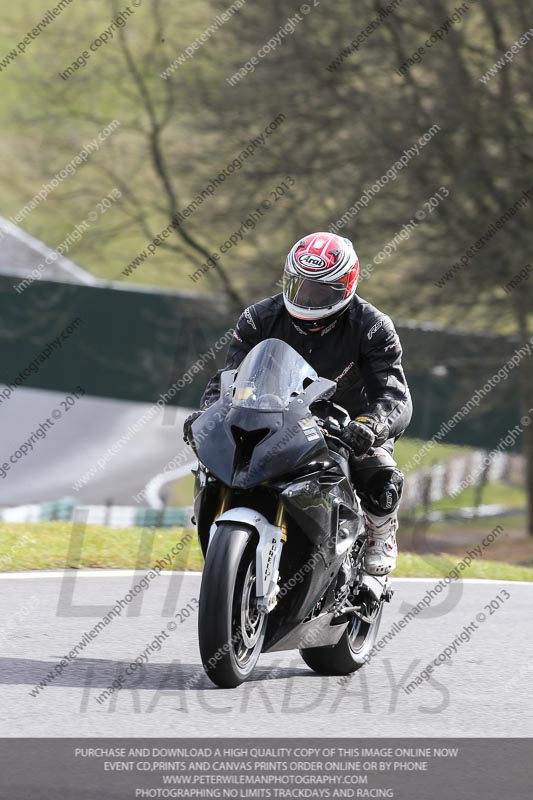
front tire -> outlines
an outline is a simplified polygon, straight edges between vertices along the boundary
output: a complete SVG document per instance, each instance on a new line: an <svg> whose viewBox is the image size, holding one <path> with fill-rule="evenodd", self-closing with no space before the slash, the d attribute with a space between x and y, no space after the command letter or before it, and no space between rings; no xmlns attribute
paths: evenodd
<svg viewBox="0 0 533 800"><path fill-rule="evenodd" d="M300 654L307 665L314 671L322 675L339 676L350 674L363 667L375 643L378 634L383 608L382 602L376 618L373 623L364 622L358 617L354 615L338 643L331 647L319 647L300 650Z"/></svg>
<svg viewBox="0 0 533 800"><path fill-rule="evenodd" d="M233 688L244 682L250 675L261 652L266 630L267 616L258 612L255 603L255 568L256 536L254 530L229 521L220 525L207 552L200 590L198 626L200 651L204 668L209 678L217 685L223 688Z"/></svg>

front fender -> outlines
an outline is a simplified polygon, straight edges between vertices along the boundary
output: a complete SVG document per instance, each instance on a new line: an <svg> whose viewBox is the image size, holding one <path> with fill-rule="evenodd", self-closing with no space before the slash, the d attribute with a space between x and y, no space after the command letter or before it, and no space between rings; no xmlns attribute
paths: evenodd
<svg viewBox="0 0 533 800"><path fill-rule="evenodd" d="M256 529L259 539L256 552L256 594L260 601L259 606L266 611L270 611L274 606L278 590L279 566L283 542L281 529L268 521L264 515L252 509L245 507L236 507L228 510L218 517L211 525L209 545L216 535L218 525L225 522L230 522L242 524Z"/></svg>

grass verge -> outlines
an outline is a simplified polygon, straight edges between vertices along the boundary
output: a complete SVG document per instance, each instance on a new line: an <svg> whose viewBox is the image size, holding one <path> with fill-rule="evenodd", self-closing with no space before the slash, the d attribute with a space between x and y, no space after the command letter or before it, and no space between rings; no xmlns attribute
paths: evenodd
<svg viewBox="0 0 533 800"><path fill-rule="evenodd" d="M172 547L181 542L182 546L172 565L173 569L201 570L203 561L195 532L179 528L150 530L141 528L119 529L89 525L85 526L62 522L48 522L25 524L0 523L0 572L62 569L68 567L81 569L86 568L148 569L169 554ZM457 555L443 553L436 555L423 555L404 551L399 557L398 566L394 574L398 577L441 577L447 574L460 559ZM461 573L464 577L507 580L533 581L533 568L513 565L501 562L478 560Z"/></svg>
<svg viewBox="0 0 533 800"><path fill-rule="evenodd" d="M399 555L397 567L393 574L394 577L443 577L451 571L462 558L460 556L443 553L436 555L422 555L410 552L404 552ZM473 578L533 582L533 568L513 565L497 561L477 560L459 574L464 578Z"/></svg>
<svg viewBox="0 0 533 800"><path fill-rule="evenodd" d="M24 524L0 523L0 571L43 570L70 568L98 568L147 569L166 556L173 557L169 550L181 541L182 547L172 563L172 569L200 570L203 560L195 532L177 528L153 530L146 528L119 529L101 526L73 524L68 522L45 522Z"/></svg>

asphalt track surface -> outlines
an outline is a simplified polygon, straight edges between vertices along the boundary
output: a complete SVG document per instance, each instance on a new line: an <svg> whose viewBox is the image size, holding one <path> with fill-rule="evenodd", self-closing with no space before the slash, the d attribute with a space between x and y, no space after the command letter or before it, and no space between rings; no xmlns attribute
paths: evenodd
<svg viewBox="0 0 533 800"><path fill-rule="evenodd" d="M67 580L62 572L3 574L0 579L0 603L4 613L0 630L1 736L112 736L403 736L533 736L533 698L530 687L533 646L530 634L533 584L484 581L455 582L436 597L429 608L412 620L361 670L347 680L315 675L294 651L262 655L251 680L234 691L214 688L202 671L197 641L197 611L174 617L198 597L201 576L194 573L162 573L147 590L94 638L76 660L34 698L29 692L139 579L139 574L122 571L69 572ZM380 637L435 585L435 580L394 580L394 601L386 608ZM420 686L408 695L403 688L480 614L486 615L471 637ZM160 633L161 647L117 692L99 703L97 698L154 639ZM497 596L511 595L493 614L486 606Z"/></svg>
<svg viewBox="0 0 533 800"><path fill-rule="evenodd" d="M1 406L3 439L2 446L6 462L24 444L46 419L52 419L53 425L43 432L47 435L36 440L31 450L23 458L15 458L4 478L0 478L0 504L12 505L46 502L69 496L81 503L104 504L109 500L118 505L136 505L132 497L144 488L148 481L184 450L181 429L188 410L179 408L159 410L148 422L138 424L138 430L125 442L129 427L137 425L152 405L86 396L79 399L65 411L64 393L19 387ZM112 446L116 450L99 470L78 490L73 485L101 460ZM194 463L194 456L191 451L181 463ZM53 411L61 415L54 421L51 416Z"/></svg>

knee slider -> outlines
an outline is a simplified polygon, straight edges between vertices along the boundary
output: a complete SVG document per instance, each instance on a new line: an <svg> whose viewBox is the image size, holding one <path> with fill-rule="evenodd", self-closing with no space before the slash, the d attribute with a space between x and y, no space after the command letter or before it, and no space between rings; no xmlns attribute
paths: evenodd
<svg viewBox="0 0 533 800"><path fill-rule="evenodd" d="M370 512L380 516L384 516L395 512L399 505L402 495L404 479L400 470L395 468L390 472L386 472L372 488L370 492L364 494L363 500L363 504Z"/></svg>

